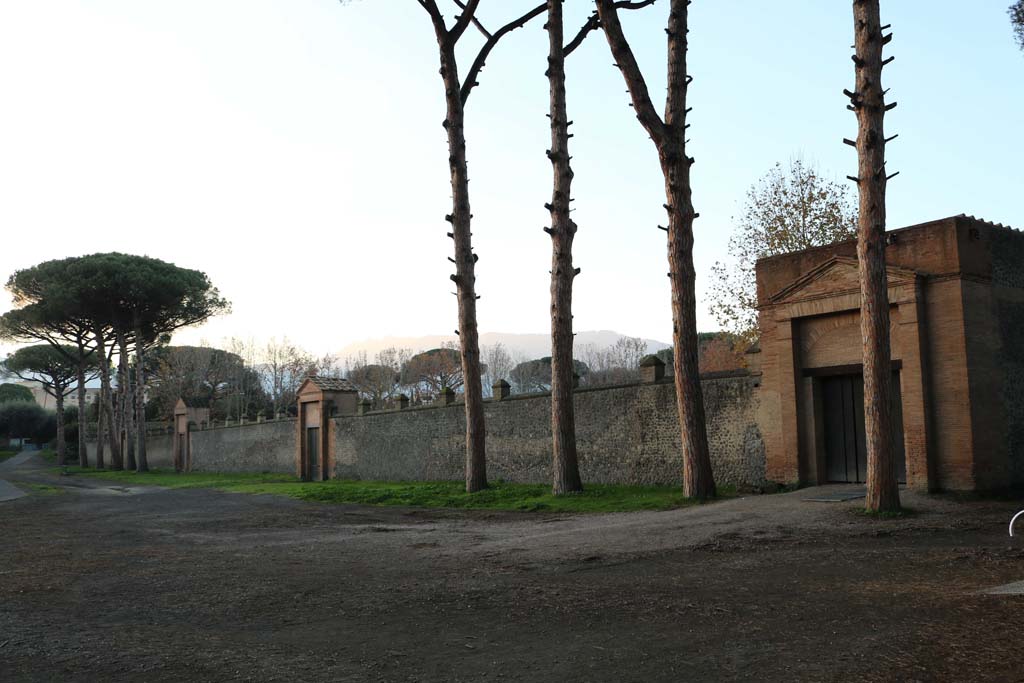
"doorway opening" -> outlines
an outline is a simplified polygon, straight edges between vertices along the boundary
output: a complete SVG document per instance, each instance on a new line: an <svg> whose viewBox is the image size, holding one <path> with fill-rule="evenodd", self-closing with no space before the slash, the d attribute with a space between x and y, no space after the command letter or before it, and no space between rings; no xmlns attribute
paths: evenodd
<svg viewBox="0 0 1024 683"><path fill-rule="evenodd" d="M187 432L182 432L178 434L178 451L176 459L175 459L177 471L182 472L187 471L187 454L188 436Z"/></svg>
<svg viewBox="0 0 1024 683"><path fill-rule="evenodd" d="M306 465L305 479L309 481L318 481L320 478L320 442L319 435L320 431L318 427L306 427L306 444L305 442Z"/></svg>
<svg viewBox="0 0 1024 683"><path fill-rule="evenodd" d="M863 375L859 373L821 377L821 391L824 412L825 480L829 483L866 483L867 473L863 385ZM897 463L897 478L900 483L906 482L906 467L904 450L899 372L893 372L893 390L895 396L893 422L895 430L893 438Z"/></svg>

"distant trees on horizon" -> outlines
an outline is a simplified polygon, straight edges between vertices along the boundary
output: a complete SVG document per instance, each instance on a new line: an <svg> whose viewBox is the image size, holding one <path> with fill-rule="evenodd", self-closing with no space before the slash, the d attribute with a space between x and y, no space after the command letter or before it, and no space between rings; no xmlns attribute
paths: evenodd
<svg viewBox="0 0 1024 683"><path fill-rule="evenodd" d="M191 406L209 408L213 420L235 420L295 414L295 390L310 373L346 378L375 409L395 408L399 394L405 395L413 406L434 402L444 390L465 394L457 343L450 341L436 348L417 351L404 347L388 347L372 355L362 351L343 357L329 354L319 357L290 341L286 336L261 344L232 337L222 342L223 349L209 345L160 347L151 354L148 413L151 419L170 420L179 397ZM580 386L594 387L639 381L639 362L648 352L646 340L625 336L606 346L579 344L573 370ZM482 393L489 398L492 384L503 379L510 383L514 394L550 392L550 357L532 358L499 342L482 347ZM731 337L723 333L701 333L701 371L710 372L743 368L743 356L734 352ZM671 370L671 347L657 353Z"/></svg>

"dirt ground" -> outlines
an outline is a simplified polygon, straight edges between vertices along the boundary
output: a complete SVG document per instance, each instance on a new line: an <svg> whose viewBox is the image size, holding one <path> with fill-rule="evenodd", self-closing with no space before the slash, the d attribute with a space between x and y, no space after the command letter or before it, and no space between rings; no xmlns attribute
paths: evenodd
<svg viewBox="0 0 1024 683"><path fill-rule="evenodd" d="M316 505L284 498L189 490L135 489L51 474L30 462L7 479L61 486L62 494L42 491L0 505L0 681L554 681L817 680L986 681L1024 680L1021 627L1024 617L1024 597L977 594L981 590L1024 579L1024 538L1008 538L1005 524L1023 502L969 502L905 494L904 501L918 513L899 520L875 520L853 513L859 503L807 503L815 490L744 498L670 512L593 515L554 515Z"/></svg>

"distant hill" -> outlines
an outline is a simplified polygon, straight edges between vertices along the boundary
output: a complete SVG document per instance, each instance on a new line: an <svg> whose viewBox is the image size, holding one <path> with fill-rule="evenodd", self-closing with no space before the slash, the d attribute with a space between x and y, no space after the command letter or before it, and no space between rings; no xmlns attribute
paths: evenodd
<svg viewBox="0 0 1024 683"><path fill-rule="evenodd" d="M380 350L391 347L411 349L415 352L439 347L445 342L457 342L456 335L428 335L417 337L388 337L365 340L350 344L337 352L341 359L364 350L370 358ZM520 354L530 359L550 356L550 336L546 333L526 334L489 332L480 334L480 346L490 346L500 342L514 355ZM599 349L614 345L621 337L629 336L614 331L601 330L577 332L574 346L592 345ZM666 343L646 338L648 354L671 346Z"/></svg>

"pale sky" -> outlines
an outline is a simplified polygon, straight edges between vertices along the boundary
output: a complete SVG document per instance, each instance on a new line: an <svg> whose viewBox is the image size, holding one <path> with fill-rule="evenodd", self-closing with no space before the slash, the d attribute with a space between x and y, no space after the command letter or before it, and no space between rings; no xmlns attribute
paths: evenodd
<svg viewBox="0 0 1024 683"><path fill-rule="evenodd" d="M343 6L336 0L0 0L0 224L4 234L0 276L44 260L105 250L145 254L206 271L234 306L234 313L176 337L176 342L285 335L314 352L330 352L363 338L452 333L456 319L445 216L450 210L443 98L430 19L414 0L363 0ZM817 0L696 0L691 7L691 154L697 158L693 173L701 328L716 329L703 301L713 261L724 257L729 232L747 188L777 162L799 155L837 179L855 170L855 152L840 141L855 134L855 120L841 91L853 83L851 2ZM889 186L889 227L895 228L963 212L1024 229L1024 55L1013 42L1004 0L884 0L883 18L894 25L885 85L899 106L887 116L890 171L902 172ZM665 248L663 190L655 150L635 119L602 33L594 33L570 59L568 89L577 202L575 326L668 340L671 328ZM547 43L541 18L499 43L467 105L467 126L481 331L542 332L548 330L550 240L544 232L551 181L545 66ZM663 103L666 0L626 17L624 23L658 104ZM491 30L537 1L483 0L480 15ZM581 25L593 3L566 0L567 27ZM465 72L479 36L466 33Z"/></svg>

